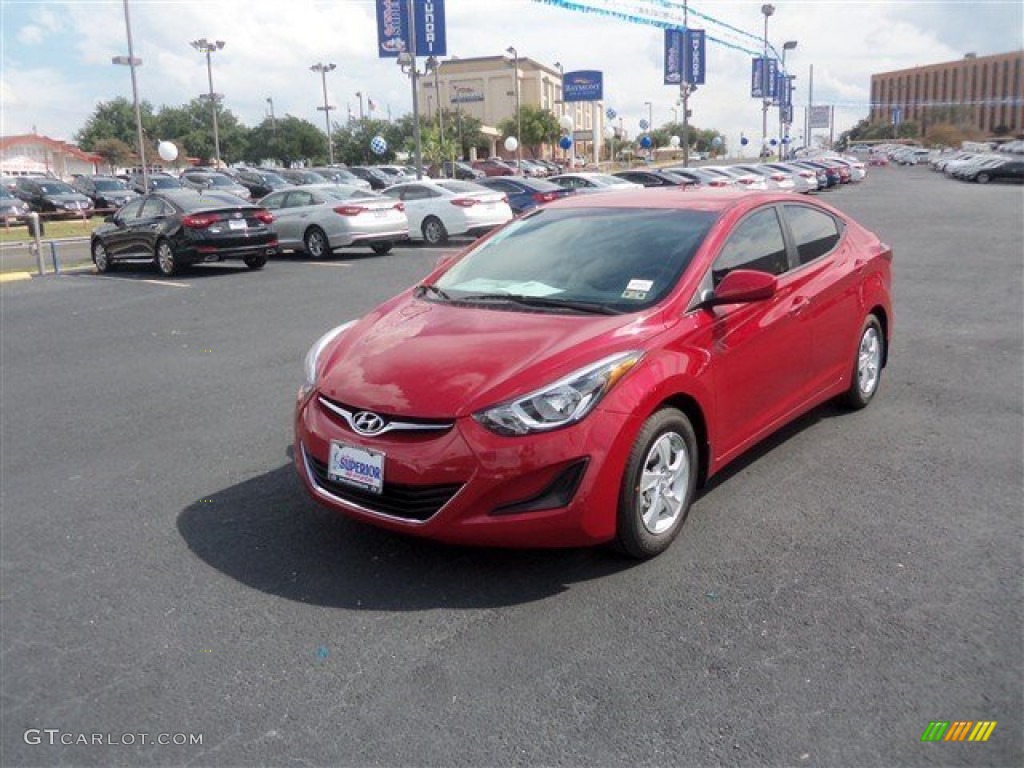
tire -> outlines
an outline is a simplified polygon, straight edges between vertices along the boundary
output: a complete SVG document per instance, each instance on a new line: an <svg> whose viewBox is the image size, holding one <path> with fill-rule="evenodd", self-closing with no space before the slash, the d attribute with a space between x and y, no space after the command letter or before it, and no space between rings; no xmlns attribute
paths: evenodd
<svg viewBox="0 0 1024 768"><path fill-rule="evenodd" d="M165 277L170 277L175 275L179 270L180 266L170 243L166 240L160 240L155 247L154 259L156 266L161 275Z"/></svg>
<svg viewBox="0 0 1024 768"><path fill-rule="evenodd" d="M666 408L652 414L643 425L628 457L619 498L617 518L617 547L628 556L638 559L647 559L659 554L668 548L679 532L688 514L695 493L699 464L699 458L695 434L689 420L683 412L673 408Z"/></svg>
<svg viewBox="0 0 1024 768"><path fill-rule="evenodd" d="M980 184L987 184L991 179L990 175L986 173L979 173L976 178L976 182Z"/></svg>
<svg viewBox="0 0 1024 768"><path fill-rule="evenodd" d="M104 245L98 240L94 240L91 247L92 255L92 259L95 265L97 272L101 274L106 273L111 269L112 264Z"/></svg>
<svg viewBox="0 0 1024 768"><path fill-rule="evenodd" d="M267 264L267 256L264 254L260 254L247 257L244 260L245 265L251 270L260 270Z"/></svg>
<svg viewBox="0 0 1024 768"><path fill-rule="evenodd" d="M381 243L372 243L370 246L375 254L382 255L389 253L393 247L393 243L389 242L383 242Z"/></svg>
<svg viewBox="0 0 1024 768"><path fill-rule="evenodd" d="M331 250L328 239L323 230L315 226L307 230L304 237L304 248L306 253L312 258L317 259L329 257L331 254Z"/></svg>
<svg viewBox="0 0 1024 768"><path fill-rule="evenodd" d="M850 387L840 398L842 404L853 410L864 409L871 401L877 392L880 381L882 365L885 355L885 338L876 315L869 315L862 328L859 338L852 368Z"/></svg>
<svg viewBox="0 0 1024 768"><path fill-rule="evenodd" d="M425 241L431 245L438 245L446 242L448 238L448 234L441 220L434 216L429 216L424 221L421 228Z"/></svg>

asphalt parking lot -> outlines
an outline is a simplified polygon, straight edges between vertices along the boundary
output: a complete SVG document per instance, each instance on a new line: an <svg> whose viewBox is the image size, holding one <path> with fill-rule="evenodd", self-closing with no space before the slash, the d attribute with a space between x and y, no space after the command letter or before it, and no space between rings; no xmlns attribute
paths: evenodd
<svg viewBox="0 0 1024 768"><path fill-rule="evenodd" d="M637 565L603 549L529 552L459 549L389 534L333 516L307 499L290 465L292 408L305 352L321 332L366 311L427 273L444 249L400 248L385 256L346 250L327 263L287 256L254 273L236 265L199 267L167 282L147 268L42 278L0 285L2 719L0 765L424 765L705 766L1024 765L1022 517L1024 449L1024 186L955 184L922 168L881 168L864 183L822 195L894 246L895 340L877 399L862 413L822 406L750 453L703 491L674 547L657 559ZM986 743L921 743L922 732L934 720L998 721Z"/></svg>

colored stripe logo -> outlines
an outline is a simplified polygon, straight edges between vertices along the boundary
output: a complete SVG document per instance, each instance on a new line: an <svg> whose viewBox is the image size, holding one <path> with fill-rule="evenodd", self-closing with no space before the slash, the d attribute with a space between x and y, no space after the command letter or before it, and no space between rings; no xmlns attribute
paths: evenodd
<svg viewBox="0 0 1024 768"><path fill-rule="evenodd" d="M965 741L978 742L984 742L988 740L997 724L997 721L931 721L922 735L920 741L925 742L961 742Z"/></svg>

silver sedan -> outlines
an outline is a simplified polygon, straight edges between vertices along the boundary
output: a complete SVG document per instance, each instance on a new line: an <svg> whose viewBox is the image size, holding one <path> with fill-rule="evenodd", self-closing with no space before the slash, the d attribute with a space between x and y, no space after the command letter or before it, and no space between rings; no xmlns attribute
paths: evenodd
<svg viewBox="0 0 1024 768"><path fill-rule="evenodd" d="M314 258L328 257L335 249L352 246L369 246L375 253L384 254L391 250L395 241L406 240L408 236L408 221L403 204L369 191L349 186L329 183L297 186L273 192L262 199L259 203L272 212L281 248L285 250L302 250Z"/></svg>

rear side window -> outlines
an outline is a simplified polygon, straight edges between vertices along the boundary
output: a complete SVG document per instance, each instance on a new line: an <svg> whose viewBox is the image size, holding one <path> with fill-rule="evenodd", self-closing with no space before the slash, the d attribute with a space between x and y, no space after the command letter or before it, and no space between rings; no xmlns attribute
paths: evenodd
<svg viewBox="0 0 1024 768"><path fill-rule="evenodd" d="M829 253L836 245L840 237L840 229L835 219L826 213L804 206L787 205L783 207L785 217L792 233L797 247L798 259L801 265L806 264Z"/></svg>
<svg viewBox="0 0 1024 768"><path fill-rule="evenodd" d="M780 275L786 272L789 266L785 243L775 208L768 208L755 212L740 223L729 238L716 259L712 268L713 283L715 287L730 271L737 269L746 269L766 272L773 275Z"/></svg>

